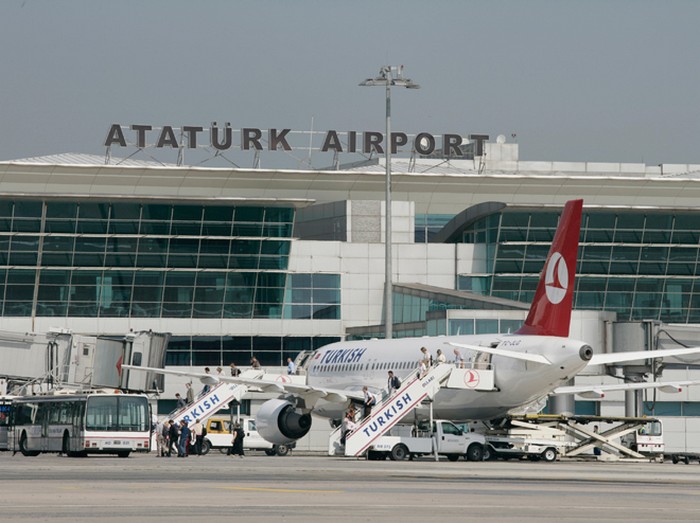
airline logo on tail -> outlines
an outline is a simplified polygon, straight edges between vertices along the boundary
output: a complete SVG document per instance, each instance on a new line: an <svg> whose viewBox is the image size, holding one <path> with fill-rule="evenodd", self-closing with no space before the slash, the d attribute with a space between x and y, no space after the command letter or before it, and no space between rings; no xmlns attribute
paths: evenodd
<svg viewBox="0 0 700 523"><path fill-rule="evenodd" d="M516 334L568 337L573 297L575 270L577 260L583 200L573 200L566 203L543 270L526 321Z"/></svg>
<svg viewBox="0 0 700 523"><path fill-rule="evenodd" d="M545 272L545 286L546 296L552 304L557 304L561 302L565 296L568 288L568 269L565 260L559 252L554 252L547 264Z"/></svg>

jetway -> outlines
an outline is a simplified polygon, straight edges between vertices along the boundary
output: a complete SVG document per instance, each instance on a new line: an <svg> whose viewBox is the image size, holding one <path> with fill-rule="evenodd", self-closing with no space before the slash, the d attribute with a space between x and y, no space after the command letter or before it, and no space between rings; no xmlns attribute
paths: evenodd
<svg viewBox="0 0 700 523"><path fill-rule="evenodd" d="M165 386L162 374L148 373L131 374L127 371L123 373L121 366L125 363L163 367L170 333L156 333L152 331L129 332L123 335L84 335L61 329L43 333L21 333L0 331L0 378L4 383L8 393L24 394L51 390L59 386L78 388L116 388L136 392L161 392Z"/></svg>

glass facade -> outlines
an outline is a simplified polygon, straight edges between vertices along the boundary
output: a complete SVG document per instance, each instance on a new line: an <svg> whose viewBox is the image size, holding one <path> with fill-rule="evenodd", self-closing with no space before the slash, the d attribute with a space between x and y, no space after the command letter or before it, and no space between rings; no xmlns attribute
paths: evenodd
<svg viewBox="0 0 700 523"><path fill-rule="evenodd" d="M416 214L414 219L415 229L415 243L430 243L435 235L453 218L453 215L421 214Z"/></svg>
<svg viewBox="0 0 700 523"><path fill-rule="evenodd" d="M0 313L6 317L194 318L340 319L340 274L289 274L287 270L295 210L289 207L170 204L172 203L0 199ZM253 353L264 365L281 365L289 355L293 357L300 351L338 340L309 337L287 338L258 336L228 337L217 336L173 337L165 356L168 365L223 365L231 362L246 365Z"/></svg>
<svg viewBox="0 0 700 523"><path fill-rule="evenodd" d="M688 211L619 209L619 210L584 209L581 232L574 308L580 309L616 311L620 320L654 319L667 322L700 323L700 283L698 214ZM492 273L483 275L465 275L458 277L458 288L529 303L534 295L536 284L556 228L560 211L507 209L473 223L463 235L463 242L484 244Z"/></svg>
<svg viewBox="0 0 700 523"><path fill-rule="evenodd" d="M294 208L134 203L0 200L0 308L3 316L185 318L267 318L338 319L340 315L340 277L336 274L286 274L294 216Z"/></svg>

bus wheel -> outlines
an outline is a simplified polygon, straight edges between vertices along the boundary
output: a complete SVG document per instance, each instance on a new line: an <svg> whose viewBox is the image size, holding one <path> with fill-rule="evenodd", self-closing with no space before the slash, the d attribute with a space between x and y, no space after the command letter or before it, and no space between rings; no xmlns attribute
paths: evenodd
<svg viewBox="0 0 700 523"><path fill-rule="evenodd" d="M66 431L63 436L62 449L62 453L66 455L66 456L73 457L74 453L70 451L70 440L69 433Z"/></svg>
<svg viewBox="0 0 700 523"><path fill-rule="evenodd" d="M20 451L21 452L23 456L35 456L39 455L39 451L31 451L27 449L27 437L25 432L23 432L21 436L19 445Z"/></svg>
<svg viewBox="0 0 700 523"><path fill-rule="evenodd" d="M130 454L130 451L118 451L117 453L118 457L123 458L128 458Z"/></svg>

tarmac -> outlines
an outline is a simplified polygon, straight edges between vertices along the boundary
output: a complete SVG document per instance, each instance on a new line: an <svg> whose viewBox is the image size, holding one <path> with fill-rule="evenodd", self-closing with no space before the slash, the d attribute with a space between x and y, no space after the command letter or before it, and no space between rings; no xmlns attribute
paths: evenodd
<svg viewBox="0 0 700 523"><path fill-rule="evenodd" d="M0 518L4 521L96 522L105 523L131 521L146 522L277 521L286 522L319 521L446 521L541 522L700 521L700 466L696 464L559 461L551 463L526 461L452 462L425 459L399 462L330 457L297 452L284 458L249 452L243 459L213 452L206 456L160 458L152 454L133 454L128 459L106 456L71 458L50 454L31 457L0 452Z"/></svg>

